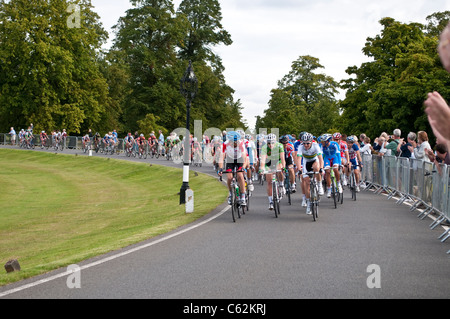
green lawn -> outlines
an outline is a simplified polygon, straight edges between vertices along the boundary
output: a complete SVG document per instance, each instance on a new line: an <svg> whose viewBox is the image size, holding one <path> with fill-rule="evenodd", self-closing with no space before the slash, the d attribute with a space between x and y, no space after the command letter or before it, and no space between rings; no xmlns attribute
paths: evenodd
<svg viewBox="0 0 450 319"><path fill-rule="evenodd" d="M226 187L213 178L205 175L192 173L190 177L190 187L195 191L195 214L185 214L184 205L179 206L179 191L182 180L182 170L159 166L104 158L44 153L33 151L0 150L0 286L62 267L157 236L193 221L208 213L225 201L227 194ZM7 274L3 266L9 259L18 259L22 269L20 272Z"/></svg>

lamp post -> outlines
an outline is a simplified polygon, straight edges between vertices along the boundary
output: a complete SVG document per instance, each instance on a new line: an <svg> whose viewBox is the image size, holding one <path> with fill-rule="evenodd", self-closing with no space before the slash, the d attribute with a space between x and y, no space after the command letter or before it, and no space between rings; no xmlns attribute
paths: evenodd
<svg viewBox="0 0 450 319"><path fill-rule="evenodd" d="M184 76L181 80L180 91L186 99L187 116L186 119L186 130L184 146L184 151L183 182L180 191L180 205L186 203L186 199L185 194L187 189L189 189L189 176L190 154L190 109L192 100L194 99L197 93L198 89L198 81L196 77L192 66L192 62L189 60L189 65L185 72Z"/></svg>

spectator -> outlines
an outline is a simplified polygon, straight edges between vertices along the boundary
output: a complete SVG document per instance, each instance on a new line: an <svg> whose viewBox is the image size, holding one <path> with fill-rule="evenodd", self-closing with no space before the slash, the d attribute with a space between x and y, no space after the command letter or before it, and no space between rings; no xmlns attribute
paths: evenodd
<svg viewBox="0 0 450 319"><path fill-rule="evenodd" d="M362 145L363 145L360 150L361 157L362 156L367 155L371 155L372 153L373 148L371 144L371 141L369 137L365 136L361 144Z"/></svg>
<svg viewBox="0 0 450 319"><path fill-rule="evenodd" d="M433 162L437 168L440 175L442 173L442 169L440 164L443 164L450 165L450 155L448 152L448 148L445 142L444 144L437 144L435 148L436 152L430 151L432 150L427 150L427 152L431 162Z"/></svg>
<svg viewBox="0 0 450 319"><path fill-rule="evenodd" d="M379 137L376 137L374 140L374 142L372 146L372 153L378 155L379 150L381 149L381 145L379 143Z"/></svg>
<svg viewBox="0 0 450 319"><path fill-rule="evenodd" d="M416 147L414 150L414 155L416 159L425 161L430 162L430 160L426 151L427 149L431 150L431 147L428 141L428 136L426 132L422 131L418 132L418 142Z"/></svg>
<svg viewBox="0 0 450 319"><path fill-rule="evenodd" d="M411 146L413 142L415 145L416 135L414 132L410 132L407 137L407 141L405 141L401 139L402 141L401 145L399 145L400 157L409 158L411 158L413 152L415 147Z"/></svg>
<svg viewBox="0 0 450 319"><path fill-rule="evenodd" d="M391 136L391 140L389 144L386 147L386 148L391 151L389 152L391 156L398 156L397 149L398 151L398 146L401 145L401 130L399 129L395 129L393 132L393 136Z"/></svg>
<svg viewBox="0 0 450 319"><path fill-rule="evenodd" d="M16 137L17 135L15 129L14 131L14 127L11 127L9 134L11 138L11 145L15 145L16 141Z"/></svg>
<svg viewBox="0 0 450 319"><path fill-rule="evenodd" d="M378 155L381 156L389 155L388 152L387 147L386 149L387 143L385 137L383 135L378 138L378 147L379 145Z"/></svg>
<svg viewBox="0 0 450 319"><path fill-rule="evenodd" d="M448 149L446 144L437 144L435 148L436 152L435 154L432 150L427 150L428 156L431 162L434 162L437 166L441 163L448 165L450 165L450 154L448 153Z"/></svg>
<svg viewBox="0 0 450 319"><path fill-rule="evenodd" d="M363 132L362 134L360 134L359 138L360 142L360 146L361 148L364 147L365 143L365 140L366 136Z"/></svg>

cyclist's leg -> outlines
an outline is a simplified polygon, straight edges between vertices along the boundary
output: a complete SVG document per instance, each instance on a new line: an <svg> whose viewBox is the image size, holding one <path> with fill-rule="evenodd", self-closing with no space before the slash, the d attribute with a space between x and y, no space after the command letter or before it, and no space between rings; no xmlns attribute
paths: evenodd
<svg viewBox="0 0 450 319"><path fill-rule="evenodd" d="M309 202L310 198L310 178L308 175L308 173L313 171L312 166L312 162L305 162L303 166L303 172L302 181L304 194L307 202Z"/></svg>
<svg viewBox="0 0 450 319"><path fill-rule="evenodd" d="M325 174L326 184L329 189L331 186L331 176L330 171L332 164L331 158L327 157L324 157L324 166Z"/></svg>

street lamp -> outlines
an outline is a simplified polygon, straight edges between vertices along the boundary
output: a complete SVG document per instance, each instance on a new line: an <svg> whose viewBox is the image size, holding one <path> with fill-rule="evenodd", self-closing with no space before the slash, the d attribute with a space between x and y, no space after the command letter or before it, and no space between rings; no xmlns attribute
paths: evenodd
<svg viewBox="0 0 450 319"><path fill-rule="evenodd" d="M189 176L190 154L190 109L192 100L194 99L197 93L198 89L198 81L196 77L192 66L192 62L190 60L189 65L181 81L180 87L180 91L186 99L187 116L186 119L186 129L184 149L184 153L183 179L183 183L180 190L180 205L186 203L186 199L185 194L189 187Z"/></svg>

